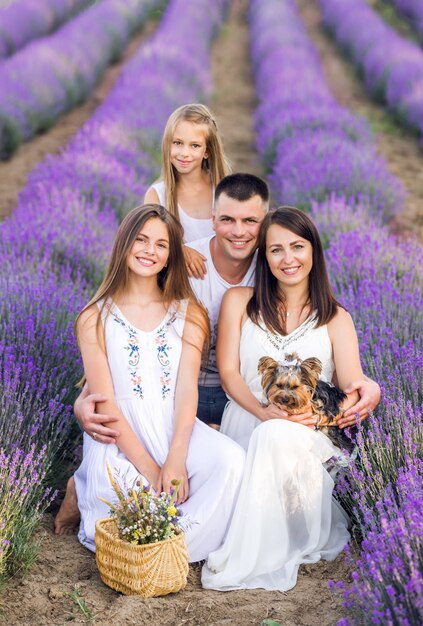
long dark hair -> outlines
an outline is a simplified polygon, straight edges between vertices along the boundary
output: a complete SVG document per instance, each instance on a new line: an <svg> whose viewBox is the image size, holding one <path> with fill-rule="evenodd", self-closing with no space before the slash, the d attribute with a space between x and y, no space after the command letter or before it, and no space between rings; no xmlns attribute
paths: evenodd
<svg viewBox="0 0 423 626"><path fill-rule="evenodd" d="M183 251L183 230L178 220L163 207L157 204L146 204L135 208L128 213L121 223L117 232L110 260L103 280L96 293L80 313L76 321L77 325L80 314L94 304L102 300L101 314L109 299L124 291L127 287L129 278L129 270L127 262L128 255L140 231L149 219L159 219L166 225L169 238L169 255L166 267L163 267L157 277L158 285L163 294L163 300L166 307L175 301L188 300L195 305L192 308L193 317L192 321L200 326L205 334L207 346L209 339L209 322L207 313L204 307L199 303L194 294L189 281ZM99 315L97 329L101 326L100 321L101 315Z"/></svg>
<svg viewBox="0 0 423 626"><path fill-rule="evenodd" d="M286 305L283 293L279 288L278 281L270 270L266 257L266 241L269 228L274 224L283 227L310 242L312 249L312 266L309 276L309 298L308 303L312 312L316 313L316 327L326 324L335 316L338 306L341 306L335 298L329 280L321 240L315 225L306 213L296 208L288 206L282 206L268 213L262 223L258 240L258 252L253 295L247 305L247 314L253 322L259 325L262 319L266 328L275 333L286 335Z"/></svg>

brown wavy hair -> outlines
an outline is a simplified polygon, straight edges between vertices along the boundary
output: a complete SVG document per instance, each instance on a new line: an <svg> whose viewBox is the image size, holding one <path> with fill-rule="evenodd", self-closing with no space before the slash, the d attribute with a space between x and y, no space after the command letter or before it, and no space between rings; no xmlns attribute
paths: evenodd
<svg viewBox="0 0 423 626"><path fill-rule="evenodd" d="M104 279L93 297L79 314L75 323L75 328L81 314L91 306L101 301L100 314L97 320L97 332L101 333L103 327L101 323L101 315L107 304L108 299L112 299L117 294L125 291L128 285L130 271L128 267L127 258L140 231L149 219L159 219L166 225L169 238L169 255L166 267L163 267L157 276L158 285L163 294L163 300L167 308L172 303L187 300L192 304L189 321L198 325L204 333L206 345L208 348L210 335L210 326L207 311L198 301L190 285L183 253L183 230L178 220L159 204L147 204L136 207L128 213L121 223L117 232L110 260L107 267Z"/></svg>
<svg viewBox="0 0 423 626"><path fill-rule="evenodd" d="M281 206L268 213L262 223L258 241L258 252L253 295L247 305L247 314L254 323L261 326L261 321L272 332L286 335L286 308L285 299L277 280L270 270L266 257L266 242L268 230L272 224L278 225L291 231L300 237L310 242L312 246L312 266L309 276L309 298L307 303L310 307L311 311L316 313L317 321L316 325L320 326L329 322L336 315L337 307L342 306L335 298L329 280L321 240L316 226L306 213L297 208L288 206Z"/></svg>
<svg viewBox="0 0 423 626"><path fill-rule="evenodd" d="M172 113L167 121L162 140L162 178L164 182L166 209L179 219L176 186L178 178L178 174L170 160L171 145L177 124L182 121L186 121L207 126L206 146L208 157L203 159L202 168L209 173L212 184L215 188L222 178L231 172L231 168L225 154L222 141L215 118L209 108L203 104L197 103L182 105Z"/></svg>

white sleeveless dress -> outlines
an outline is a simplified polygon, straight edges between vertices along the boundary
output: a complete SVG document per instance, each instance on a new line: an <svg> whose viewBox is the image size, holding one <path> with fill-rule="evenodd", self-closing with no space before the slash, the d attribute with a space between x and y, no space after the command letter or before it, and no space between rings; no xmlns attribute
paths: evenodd
<svg viewBox="0 0 423 626"><path fill-rule="evenodd" d="M179 217L181 223L184 231L184 242L187 244L194 241L213 235L212 218L193 218L186 213L180 205L178 205ZM165 186L163 181L161 181L152 185L158 195L160 203L162 206L166 207ZM213 203L214 201L214 188L213 190Z"/></svg>
<svg viewBox="0 0 423 626"><path fill-rule="evenodd" d="M113 382L116 402L138 438L157 463L162 466L166 459L173 431L174 401L175 387L182 347L182 337L185 319L186 303L170 307L164 319L155 330L144 332L131 325L113 302L103 314L108 359ZM211 551L219 547L225 535L241 480L245 456L244 450L230 439L215 431L196 419L191 436L186 465L189 478L190 494L188 500L180 507L192 523L185 535L191 562L205 559ZM95 551L94 537L96 520L108 516L108 506L99 500L99 496L111 502L116 500L106 472L106 462L131 484L138 476L137 470L115 444L101 444L84 433L83 460L75 475L75 481L81 518L79 540L88 548Z"/></svg>
<svg viewBox="0 0 423 626"><path fill-rule="evenodd" d="M210 554L202 573L202 583L205 588L223 590L257 588L285 591L295 587L299 565L303 563L314 563L321 559L332 560L340 553L349 539L348 517L332 496L334 483L324 464L330 459L337 456L343 464L342 454L324 434L287 420L270 420L262 423L231 400L224 411L221 431L248 449L243 479L233 518L226 539L220 549ZM256 398L263 399L260 377L257 368L259 358L268 355L278 360L295 351L302 359L314 356L321 360L323 367L322 378L330 382L333 373L332 348L326 325L316 328L313 316L290 334L284 337L262 330L248 319L243 326L240 345L241 374Z"/></svg>

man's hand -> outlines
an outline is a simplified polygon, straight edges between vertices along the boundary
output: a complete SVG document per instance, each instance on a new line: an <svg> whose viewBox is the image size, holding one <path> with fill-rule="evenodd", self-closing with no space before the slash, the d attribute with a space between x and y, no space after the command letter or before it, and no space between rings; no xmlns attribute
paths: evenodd
<svg viewBox="0 0 423 626"><path fill-rule="evenodd" d="M116 440L120 433L117 431L108 427L107 423L116 421L118 417L114 416L95 413L96 403L107 401L106 397L100 394L91 394L87 395L83 392L77 399L74 406L74 413L82 429L96 441L103 443L116 443Z"/></svg>
<svg viewBox="0 0 423 626"><path fill-rule="evenodd" d="M344 391L347 393L358 391L360 399L355 405L346 410L342 417L338 422L339 427L342 428L353 426L359 421L362 421L370 415L377 405L380 399L381 393L379 385L374 381L366 377L365 379L353 381Z"/></svg>

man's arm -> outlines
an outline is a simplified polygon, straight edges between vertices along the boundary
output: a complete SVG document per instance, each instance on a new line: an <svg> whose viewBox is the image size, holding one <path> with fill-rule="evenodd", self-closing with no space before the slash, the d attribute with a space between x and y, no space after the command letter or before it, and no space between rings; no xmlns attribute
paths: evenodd
<svg viewBox="0 0 423 626"><path fill-rule="evenodd" d="M341 428L354 425L356 423L357 415L361 422L370 415L380 401L381 393L380 387L377 382L374 381L366 376L361 379L355 380L345 389L345 393L350 393L355 390L359 392L360 397L359 401L353 406L346 410L344 414L338 423Z"/></svg>
<svg viewBox="0 0 423 626"><path fill-rule="evenodd" d="M95 440L104 443L116 443L116 439L120 433L116 430L108 427L107 423L117 421L117 416L101 414L95 412L96 403L107 401L107 398L101 394L90 394L87 384L85 384L83 390L76 400L74 406L74 413L82 430L91 436L95 436Z"/></svg>

